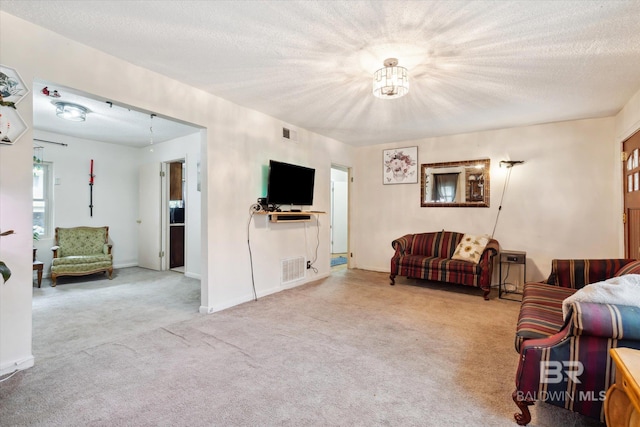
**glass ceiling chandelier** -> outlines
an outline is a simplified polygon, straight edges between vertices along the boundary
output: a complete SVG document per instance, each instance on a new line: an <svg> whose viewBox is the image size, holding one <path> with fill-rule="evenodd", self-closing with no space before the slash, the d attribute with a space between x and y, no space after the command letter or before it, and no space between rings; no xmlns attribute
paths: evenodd
<svg viewBox="0 0 640 427"><path fill-rule="evenodd" d="M392 99L401 97L407 94L409 90L409 86L408 73L406 68L398 66L398 60L395 58L389 58L384 61L384 67L376 71L373 78L373 95L382 99Z"/></svg>
<svg viewBox="0 0 640 427"><path fill-rule="evenodd" d="M54 104L56 107L56 115L61 118L72 121L76 121L78 122L86 120L86 114L89 112L87 108L77 104L62 102L57 102Z"/></svg>

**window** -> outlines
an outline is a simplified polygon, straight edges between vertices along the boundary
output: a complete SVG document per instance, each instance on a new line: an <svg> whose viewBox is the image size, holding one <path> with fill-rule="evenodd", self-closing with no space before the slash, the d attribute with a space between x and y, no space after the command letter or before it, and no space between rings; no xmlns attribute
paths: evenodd
<svg viewBox="0 0 640 427"><path fill-rule="evenodd" d="M38 234L39 238L48 237L52 237L52 232L51 228L52 220L52 164L47 162L33 163L33 232Z"/></svg>
<svg viewBox="0 0 640 427"><path fill-rule="evenodd" d="M456 198L457 184L459 173L445 173L443 174L434 174L434 189L432 194L434 195L434 201L441 202L454 202Z"/></svg>

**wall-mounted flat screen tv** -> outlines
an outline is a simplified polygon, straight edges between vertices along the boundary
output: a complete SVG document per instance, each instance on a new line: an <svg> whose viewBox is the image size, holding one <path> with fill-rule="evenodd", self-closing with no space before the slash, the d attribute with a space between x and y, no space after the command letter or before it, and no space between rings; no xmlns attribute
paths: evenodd
<svg viewBox="0 0 640 427"><path fill-rule="evenodd" d="M313 202L315 173L315 169L305 167L272 160L270 160L267 191L267 203L270 205L290 205L311 206Z"/></svg>

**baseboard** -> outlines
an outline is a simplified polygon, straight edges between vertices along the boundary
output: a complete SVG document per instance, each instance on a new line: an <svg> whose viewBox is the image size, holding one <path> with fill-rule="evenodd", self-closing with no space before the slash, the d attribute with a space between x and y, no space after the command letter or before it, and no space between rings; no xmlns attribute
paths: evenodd
<svg viewBox="0 0 640 427"><path fill-rule="evenodd" d="M114 264L113 268L115 269L122 268L137 267L138 265L139 264L136 262L131 263L130 261L129 263L115 264Z"/></svg>
<svg viewBox="0 0 640 427"><path fill-rule="evenodd" d="M138 265L138 263L123 263L125 264L120 264L114 265L114 269L125 268L133 267L137 267ZM51 277L50 270L47 272L43 272L43 278L47 278L47 279ZM198 279L201 277L197 277Z"/></svg>
<svg viewBox="0 0 640 427"><path fill-rule="evenodd" d="M357 267L357 269L362 270L378 272L383 273L390 273L390 271L388 267L384 268L372 267L364 266L361 266Z"/></svg>
<svg viewBox="0 0 640 427"><path fill-rule="evenodd" d="M30 368L34 366L34 358L31 354L30 356L24 359L6 363L0 366L0 377L6 375L7 375L19 370L24 370Z"/></svg>
<svg viewBox="0 0 640 427"><path fill-rule="evenodd" d="M215 306L200 306L199 311L202 314L211 314L220 311L245 303L253 301L254 299L253 292L242 297L237 298ZM330 273L325 274L319 275L311 279L291 285L285 287L281 286L275 286L265 290L256 291L258 298L260 298L286 290L329 277Z"/></svg>
<svg viewBox="0 0 640 427"><path fill-rule="evenodd" d="M212 307L204 306L200 306L199 309L200 314L211 314L215 312L214 308Z"/></svg>
<svg viewBox="0 0 640 427"><path fill-rule="evenodd" d="M225 303L213 306L200 306L199 311L202 314L210 314L230 308L253 300L253 294L241 297L225 302Z"/></svg>
<svg viewBox="0 0 640 427"><path fill-rule="evenodd" d="M327 278L331 276L331 272L327 272L327 273L320 274L313 277L303 283L297 284L296 285L285 288L288 289L293 288L299 286L319 280Z"/></svg>
<svg viewBox="0 0 640 427"><path fill-rule="evenodd" d="M192 278L194 279L201 280L201 275L199 274L187 272L184 273L185 277Z"/></svg>
<svg viewBox="0 0 640 427"><path fill-rule="evenodd" d="M253 300L253 296L249 298L241 298L235 299L231 301L226 302L226 303L213 306L200 306L199 311L202 314L210 314L224 310Z"/></svg>
<svg viewBox="0 0 640 427"><path fill-rule="evenodd" d="M230 308L241 304L249 302L254 300L253 292L246 295L226 302L218 305L212 306L200 306L199 312L202 314L210 314ZM274 291L263 292L258 292L258 298L283 290L282 288L278 288Z"/></svg>

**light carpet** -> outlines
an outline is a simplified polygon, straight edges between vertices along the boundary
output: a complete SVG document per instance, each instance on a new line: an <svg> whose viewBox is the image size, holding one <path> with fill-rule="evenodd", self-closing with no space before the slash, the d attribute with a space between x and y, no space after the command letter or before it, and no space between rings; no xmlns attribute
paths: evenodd
<svg viewBox="0 0 640 427"><path fill-rule="evenodd" d="M513 415L516 409L511 399L518 356L512 347L519 303L494 298L484 302L480 290L459 286L451 286L399 279L397 286L388 286L388 274L346 269L324 279L210 315L199 315L199 282L175 273L157 273L135 268L118 270L113 282L100 277L81 284L71 281L53 288L34 289L34 353L37 364L0 384L0 424L4 426L484 426L515 426ZM595 426L601 423L553 406L538 403L532 408L532 426Z"/></svg>

